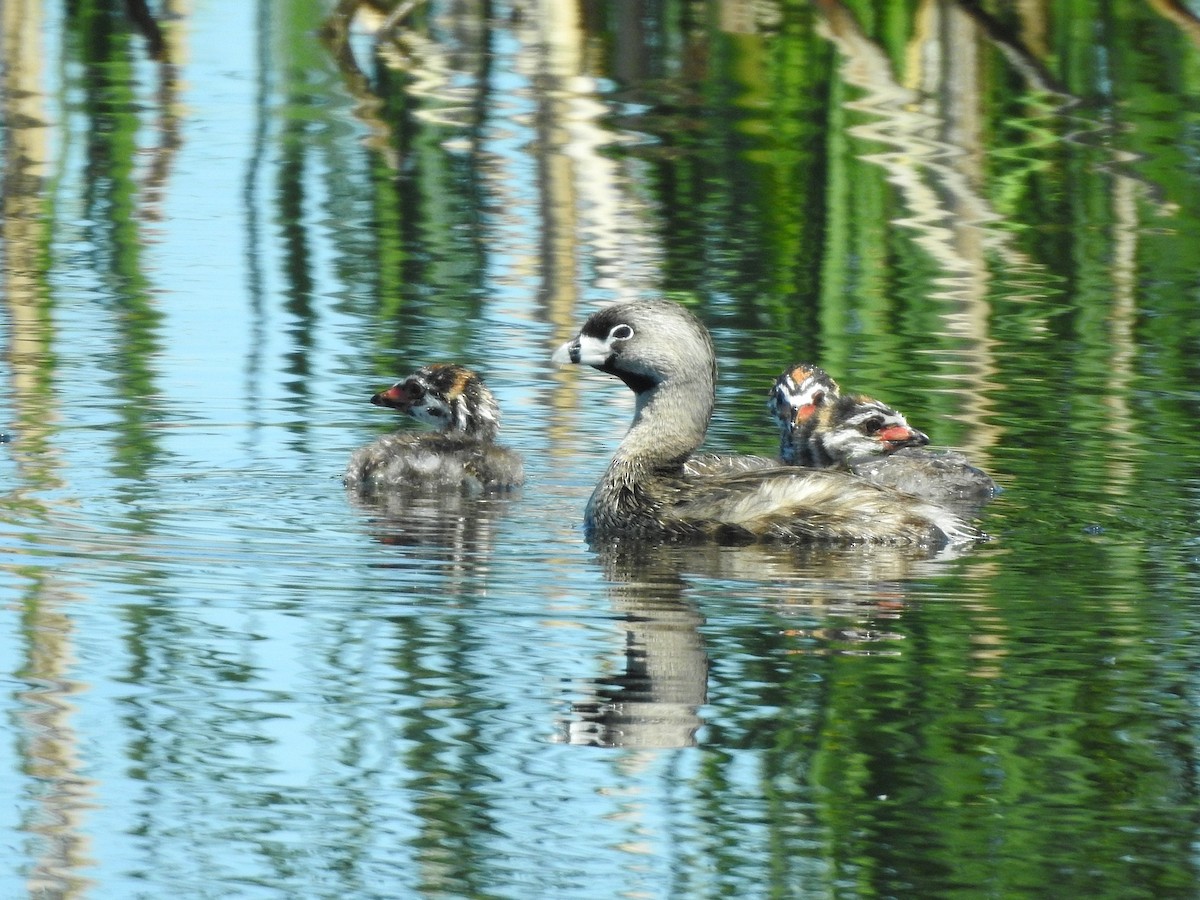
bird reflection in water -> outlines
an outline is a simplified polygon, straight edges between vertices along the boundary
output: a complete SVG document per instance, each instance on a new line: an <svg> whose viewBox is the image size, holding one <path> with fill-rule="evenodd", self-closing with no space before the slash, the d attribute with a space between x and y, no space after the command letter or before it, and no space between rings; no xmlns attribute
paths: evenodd
<svg viewBox="0 0 1200 900"><path fill-rule="evenodd" d="M611 542L596 549L608 581L611 606L625 630L624 664L616 674L581 681L584 698L571 702L571 715L559 725L559 740L570 744L644 749L694 746L702 720L698 711L706 701L709 661L700 629L704 621L694 602L683 595L687 584L673 558L673 547Z"/></svg>
<svg viewBox="0 0 1200 900"><path fill-rule="evenodd" d="M352 507L364 516L370 536L381 545L398 548L411 548L414 552L399 559L392 557L381 559L379 566L425 565L444 576L448 569L457 577L474 581L485 571L494 553L498 523L518 496L516 492L478 495L471 492L393 489L377 491L349 485L347 495Z"/></svg>
<svg viewBox="0 0 1200 900"><path fill-rule="evenodd" d="M704 722L700 710L708 701L710 657L702 632L706 617L696 596L701 582L721 582L730 604L755 605L763 615L763 628L774 628L782 653L833 653L846 654L896 652L898 635L878 625L903 615L911 582L933 576L959 554L956 550L902 546L843 547L746 545L742 546L655 544L626 539L592 543L608 581L609 600L625 631L624 660L617 673L575 682L584 695L573 700L557 729L558 741L580 745L644 749L696 746ZM782 629L767 622L767 611L777 617L802 619L804 624Z"/></svg>

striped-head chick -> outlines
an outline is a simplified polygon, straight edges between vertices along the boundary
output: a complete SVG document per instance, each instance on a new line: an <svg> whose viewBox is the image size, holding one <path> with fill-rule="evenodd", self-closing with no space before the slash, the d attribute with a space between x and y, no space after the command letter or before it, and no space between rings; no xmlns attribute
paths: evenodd
<svg viewBox="0 0 1200 900"><path fill-rule="evenodd" d="M770 413L780 430L780 456L786 464L800 464L801 444L805 426L822 407L835 401L839 396L839 386L823 369L808 363L798 363L791 366L777 378L769 393L767 406Z"/></svg>
<svg viewBox="0 0 1200 900"><path fill-rule="evenodd" d="M482 440L494 439L499 428L500 416L497 401L478 375L464 366L453 364L434 364L423 367L388 389L371 396L371 402L375 405L397 409L419 421L433 426L442 432Z"/></svg>
<svg viewBox="0 0 1200 900"><path fill-rule="evenodd" d="M875 399L862 395L843 395L824 405L809 421L805 431L803 450L796 462L814 467L849 466L867 459L885 456L903 448L925 446L930 442L927 435L911 427L900 412Z"/></svg>

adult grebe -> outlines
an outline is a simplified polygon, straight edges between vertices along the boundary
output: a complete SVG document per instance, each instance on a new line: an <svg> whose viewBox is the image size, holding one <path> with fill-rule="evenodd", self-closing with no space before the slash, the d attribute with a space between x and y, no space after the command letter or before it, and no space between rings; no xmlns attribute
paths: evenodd
<svg viewBox="0 0 1200 900"><path fill-rule="evenodd" d="M614 304L590 316L576 337L559 348L552 357L555 362L590 365L622 380L636 395L633 422L587 504L584 524L590 536L643 536L729 540L769 538L800 541L941 543L979 539L979 532L943 508L841 472L765 464L741 471L686 471L688 459L704 438L714 406L716 367L711 337L698 319L680 305L667 301L633 301Z"/></svg>

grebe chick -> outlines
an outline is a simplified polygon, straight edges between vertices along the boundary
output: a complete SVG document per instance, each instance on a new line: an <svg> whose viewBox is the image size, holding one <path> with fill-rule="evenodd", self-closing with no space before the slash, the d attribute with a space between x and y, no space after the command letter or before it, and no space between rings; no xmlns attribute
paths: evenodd
<svg viewBox="0 0 1200 900"><path fill-rule="evenodd" d="M471 491L509 490L524 483L523 461L516 453L494 442L501 421L496 399L477 374L461 365L435 364L424 367L371 398L372 404L396 409L421 422L437 427L438 432L401 432L385 435L353 453L343 478L345 485L364 490L399 488L464 488Z"/></svg>
<svg viewBox="0 0 1200 900"><path fill-rule="evenodd" d="M901 413L873 398L862 395L847 394L824 399L806 420L793 423L791 457L796 464L820 468L841 465L851 468L861 461L886 456L904 448L925 447L929 442L928 435L911 427Z"/></svg>
<svg viewBox="0 0 1200 900"><path fill-rule="evenodd" d="M836 471L815 471L779 465L689 475L685 464L704 438L714 406L716 370L714 349L708 331L689 311L671 301L633 301L614 304L590 316L577 336L560 347L551 358L556 362L589 365L621 379L636 395L633 421L586 506L585 527L590 537L634 536L665 539L749 540L763 538L800 541L877 542L935 544L978 539L980 533L953 514L937 506Z"/></svg>
<svg viewBox="0 0 1200 900"><path fill-rule="evenodd" d="M837 395L838 385L820 368L805 364L798 364L778 378L768 401L768 408L780 424L782 457L784 463L792 464L796 462L791 456L793 423L802 421L805 416L814 413L827 394ZM703 453L691 455L684 464L684 473L690 475L708 475L778 466L781 459L753 455Z"/></svg>
<svg viewBox="0 0 1200 900"><path fill-rule="evenodd" d="M821 368L808 363L796 363L778 376L768 395L768 410L780 429L780 457L786 464L801 464L796 455L803 447L803 443L795 432L810 419L825 402L827 398L837 398L840 394L838 383Z"/></svg>
<svg viewBox="0 0 1200 900"><path fill-rule="evenodd" d="M799 363L780 374L770 392L768 406L781 431L780 457L792 464L816 467L840 467L871 481L926 498L935 503L976 503L992 498L1000 490L993 479L956 451L927 449L928 436L910 426L902 414L878 400L862 395L840 395L836 383L815 366ZM814 371L822 376L823 391L811 389L803 395L795 388L798 372L812 380Z"/></svg>

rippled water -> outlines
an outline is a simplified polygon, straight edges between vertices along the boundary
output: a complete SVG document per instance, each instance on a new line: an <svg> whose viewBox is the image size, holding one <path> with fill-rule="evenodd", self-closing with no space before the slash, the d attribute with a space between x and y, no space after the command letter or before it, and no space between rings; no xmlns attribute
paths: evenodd
<svg viewBox="0 0 1200 900"><path fill-rule="evenodd" d="M0 723L0 895L7 897L240 897L1195 896L1200 456L1188 436L1196 414L1198 191L1194 30L1179 10L1123 9L1141 31L1065 9L1057 21L937 3L880 22L860 6L714 3L711 22L681 8L502 4L490 11L422 3L398 41L375 44L360 19L341 45L325 4L218 2L164 15L165 61L154 61L119 3L31 6L4 20L4 374L0 390ZM655 292L688 302L713 330L723 371L710 447L772 453L764 391L783 364L806 357L900 407L939 443L962 447L1006 486L982 517L989 543L940 553L874 548L587 546L581 510L633 411L628 391L599 373L554 370L548 353L603 301ZM502 403L504 442L524 453L529 483L515 496L359 499L340 486L350 452L398 423L366 398L416 366L442 359L477 365Z"/></svg>

